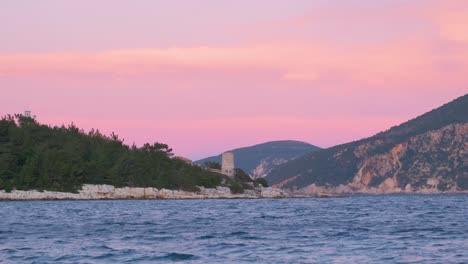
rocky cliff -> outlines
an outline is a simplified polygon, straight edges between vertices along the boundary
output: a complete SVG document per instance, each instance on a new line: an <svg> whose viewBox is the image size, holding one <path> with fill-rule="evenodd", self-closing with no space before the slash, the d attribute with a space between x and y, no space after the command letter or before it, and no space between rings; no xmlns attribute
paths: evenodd
<svg viewBox="0 0 468 264"><path fill-rule="evenodd" d="M327 192L344 193L355 192L378 193L413 192L433 193L438 192L459 192L468 191L468 94L452 102L410 121L369 138L309 154L288 163L271 172L267 177L270 184L287 189L298 190L310 192Z"/></svg>

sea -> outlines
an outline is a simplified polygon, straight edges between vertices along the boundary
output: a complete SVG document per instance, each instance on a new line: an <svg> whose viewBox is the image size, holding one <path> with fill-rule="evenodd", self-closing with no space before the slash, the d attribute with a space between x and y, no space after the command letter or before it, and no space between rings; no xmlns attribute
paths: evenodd
<svg viewBox="0 0 468 264"><path fill-rule="evenodd" d="M271 199L203 200L118 200L96 201L19 201L0 202L0 263L218 263L468 263L468 195L356 195L338 198Z"/></svg>

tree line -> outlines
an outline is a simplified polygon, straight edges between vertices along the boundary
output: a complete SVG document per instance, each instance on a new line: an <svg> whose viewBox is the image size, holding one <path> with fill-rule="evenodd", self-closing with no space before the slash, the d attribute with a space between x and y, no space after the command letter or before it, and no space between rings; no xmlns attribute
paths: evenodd
<svg viewBox="0 0 468 264"><path fill-rule="evenodd" d="M215 187L227 180L224 176L212 173L173 157L172 149L168 145L158 142L151 144L147 143L140 147L127 145L114 133L108 136L95 129L85 132L77 127L73 123L67 126L49 126L38 123L36 119L17 114L3 116L0 120L0 190L45 190L75 192L79 190L83 184L109 184L118 187L150 187L193 191L197 190L197 186Z"/></svg>

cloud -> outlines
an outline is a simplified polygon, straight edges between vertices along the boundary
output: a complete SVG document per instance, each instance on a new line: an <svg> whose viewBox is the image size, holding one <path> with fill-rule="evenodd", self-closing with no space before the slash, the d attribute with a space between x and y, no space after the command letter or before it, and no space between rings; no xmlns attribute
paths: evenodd
<svg viewBox="0 0 468 264"><path fill-rule="evenodd" d="M392 42L370 48L357 47L346 50L335 49L331 47L309 45L305 43L269 44L258 44L248 47L182 47L162 49L143 49L113 50L97 52L88 52L5 54L0 54L0 71L20 76L37 75L77 75L96 74L114 76L136 76L157 74L167 69L180 69L180 75L186 69L199 69L215 73L222 70L257 69L263 69L278 73L284 81L316 81L331 72L340 72L358 81L374 82L378 84L381 80L406 81L428 81L440 74L438 63L458 65L460 71L466 74L468 58L466 50L456 51L450 49L434 52L433 44L420 40L403 40L398 42Z"/></svg>
<svg viewBox="0 0 468 264"><path fill-rule="evenodd" d="M0 87L7 90L8 97L0 98L3 111L17 110L19 102L28 101L36 105L35 110L43 116L64 113L62 117L45 119L58 124L73 119L85 128L100 127L109 132L118 128L129 141L144 142L156 139L173 144L185 153L214 144L219 151L226 149L226 136L234 147L282 138L300 139L327 146L367 136L436 107L466 92L468 69L467 1L450 1L425 0L403 1L383 0L379 1L322 1L325 6L303 11L304 15L285 17L272 21L263 21L241 28L242 34L235 36L236 42L194 44L192 33L183 44L142 48L113 48L85 51L0 53Z"/></svg>
<svg viewBox="0 0 468 264"><path fill-rule="evenodd" d="M103 76L119 81L129 78L150 78L157 79L169 74L172 78L181 79L189 72L205 72L214 75L229 73L240 77L254 71L268 72L277 80L287 83L333 84L342 80L377 87L390 83L397 89L401 86L421 87L426 84L459 84L463 82L468 71L468 4L464 1L440 1L431 0L406 2L397 4L391 1L366 5L326 5L320 8L305 11L305 15L257 25L247 29L253 37L242 44L231 45L181 46L157 48L114 49L90 52L8 53L0 54L0 72L9 73L5 76L29 76L86 78L90 76Z"/></svg>

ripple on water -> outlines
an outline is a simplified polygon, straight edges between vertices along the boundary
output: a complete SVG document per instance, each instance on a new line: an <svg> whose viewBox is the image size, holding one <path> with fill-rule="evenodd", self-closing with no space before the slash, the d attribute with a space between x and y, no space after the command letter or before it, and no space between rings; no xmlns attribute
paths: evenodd
<svg viewBox="0 0 468 264"><path fill-rule="evenodd" d="M156 257L155 260L162 260L179 261L183 261L194 260L199 259L199 257L195 255L189 254L180 253L172 252L159 257Z"/></svg>
<svg viewBox="0 0 468 264"><path fill-rule="evenodd" d="M204 240L213 239L217 237L214 235L202 235L204 236L197 237L197 239Z"/></svg>
<svg viewBox="0 0 468 264"><path fill-rule="evenodd" d="M0 204L0 262L21 263L41 262L84 263L88 262L143 263L161 262L202 263L238 263L247 262L270 263L382 263L415 262L438 263L467 263L468 231L466 220L468 213L468 195L406 195L371 196L355 196L344 199L328 199L240 200L126 201L14 202Z"/></svg>
<svg viewBox="0 0 468 264"><path fill-rule="evenodd" d="M232 232L228 234L228 236L232 236L236 237L241 236L249 235L249 233L244 231L234 231L236 232Z"/></svg>
<svg viewBox="0 0 468 264"><path fill-rule="evenodd" d="M10 254L14 254L18 251L17 250L9 248L4 248L6 249L1 249L0 251L1 253Z"/></svg>
<svg viewBox="0 0 468 264"><path fill-rule="evenodd" d="M92 259L97 260L104 260L111 259L118 254L113 253L102 253L104 254L100 254L96 256L93 256Z"/></svg>
<svg viewBox="0 0 468 264"><path fill-rule="evenodd" d="M81 256L75 255L64 255L53 259L53 261L57 263L61 263L71 261L77 262L78 261L81 259Z"/></svg>

